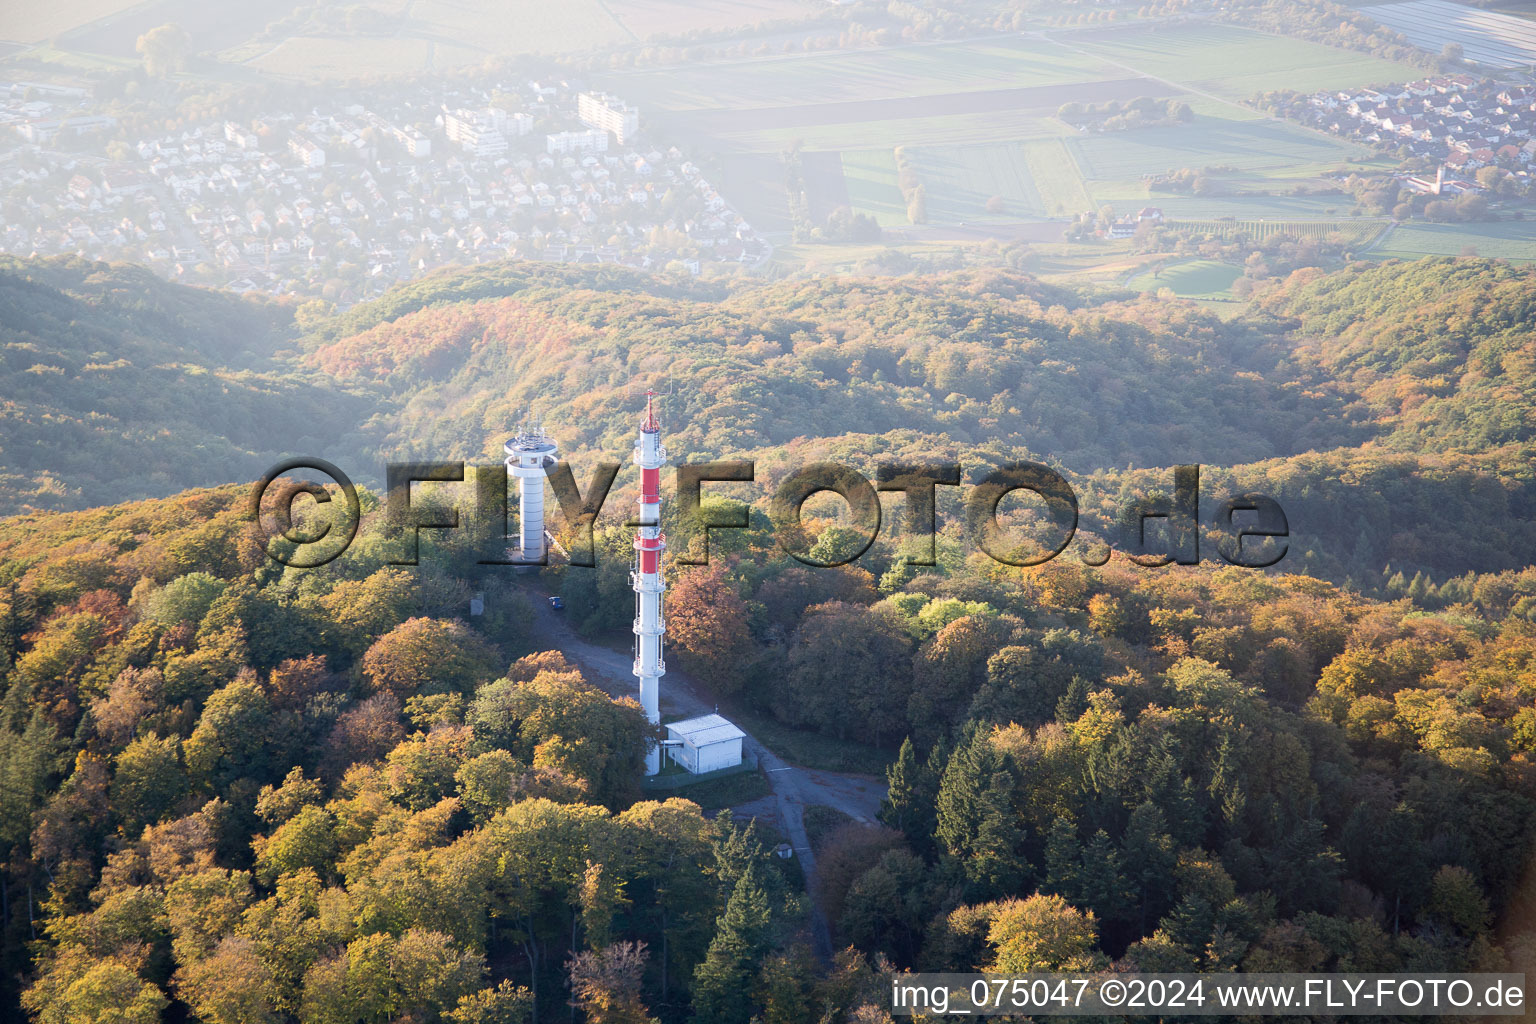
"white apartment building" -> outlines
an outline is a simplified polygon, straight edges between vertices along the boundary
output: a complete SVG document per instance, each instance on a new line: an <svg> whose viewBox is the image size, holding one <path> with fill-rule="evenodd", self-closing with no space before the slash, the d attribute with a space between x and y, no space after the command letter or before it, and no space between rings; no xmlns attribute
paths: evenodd
<svg viewBox="0 0 1536 1024"><path fill-rule="evenodd" d="M635 136L639 128L639 109L629 105L613 95L603 92L582 92L578 98L578 116L581 122L592 128L613 134L620 144L624 144Z"/></svg>
<svg viewBox="0 0 1536 1024"><path fill-rule="evenodd" d="M548 154L581 153L602 153L608 151L609 137L607 130L592 129L585 131L565 131L546 135L546 150Z"/></svg>
<svg viewBox="0 0 1536 1024"><path fill-rule="evenodd" d="M478 157L488 158L505 154L508 149L507 139L496 123L498 119L489 111L474 111L463 108L444 112L444 129L449 140L459 144L465 151Z"/></svg>
<svg viewBox="0 0 1536 1024"><path fill-rule="evenodd" d="M301 162L305 168L316 168L323 167L326 162L326 155L324 149L313 139L303 135L296 134L289 141L288 148Z"/></svg>

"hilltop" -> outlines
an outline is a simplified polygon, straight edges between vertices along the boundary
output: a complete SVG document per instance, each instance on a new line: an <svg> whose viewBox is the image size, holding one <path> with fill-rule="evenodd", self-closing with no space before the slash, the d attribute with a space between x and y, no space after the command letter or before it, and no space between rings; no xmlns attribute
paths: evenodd
<svg viewBox="0 0 1536 1024"><path fill-rule="evenodd" d="M1104 531L1129 499L1168 486L1173 464L1205 466L1208 504L1234 489L1268 492L1289 510L1295 539L1289 567L1372 587L1386 565L1435 577L1520 568L1534 534L1532 342L1520 331L1536 291L1536 274L1490 261L1427 260L1296 273L1232 319L1179 300L1061 288L1009 270L725 283L505 261L435 274L319 322L300 335L283 307L160 282L132 268L64 261L8 263L0 278L8 313L9 437L2 454L16 509L80 507L255 477L286 454L318 455L341 465L360 482L378 484L390 458L500 461L502 444L530 411L552 429L583 480L593 459L627 457L639 387L676 390L664 404L675 459L754 457L763 468L755 494L765 495L790 461L822 453L872 473L876 460L958 460L969 469L1026 456L1054 464L1078 487L1086 529Z"/></svg>
<svg viewBox="0 0 1536 1024"><path fill-rule="evenodd" d="M302 341L304 367L376 397L378 410L364 434L375 463L390 454L489 461L530 409L559 434L564 453L578 462L627 454L638 386L676 387L666 404L670 448L680 458L753 457L769 469L827 452L871 473L874 461L957 459L969 467L1029 456L1057 465L1079 487L1088 526L1106 527L1129 497L1168 485L1168 466L1202 463L1213 491L1256 490L1277 496L1292 514L1294 568L1369 585L1386 564L1438 576L1518 568L1535 535L1525 510L1536 507L1536 489L1525 453L1531 448L1530 341L1519 334L1536 275L1490 261L1426 260L1299 273L1266 295L1248 315L1224 319L1194 304L1131 294L1071 291L1004 269L895 277L834 277L766 283L680 283L633 275L499 264L431 277L323 324Z"/></svg>
<svg viewBox="0 0 1536 1024"><path fill-rule="evenodd" d="M578 280L557 289L511 282L506 295L433 305L317 347L306 363L349 386L369 387L402 404L385 445L399 448L430 435L455 456L477 454L529 407L560 428L568 444L611 450L629 436L637 382L677 385L669 411L678 448L703 457L781 445L803 436L914 430L997 450L1025 447L1084 470L1127 463L1164 464L1172 460L1242 461L1365 436L1351 424L1343 400L1323 387L1298 399L1284 389L1298 378L1266 380L1263 372L1285 357L1277 339L1190 307L1099 300L1043 285L1022 274L997 271L882 279L832 278L682 294L631 286L598 290Z"/></svg>

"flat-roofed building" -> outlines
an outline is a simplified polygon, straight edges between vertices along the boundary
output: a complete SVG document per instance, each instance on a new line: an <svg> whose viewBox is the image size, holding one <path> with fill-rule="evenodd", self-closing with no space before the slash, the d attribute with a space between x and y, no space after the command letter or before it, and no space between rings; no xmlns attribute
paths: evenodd
<svg viewBox="0 0 1536 1024"><path fill-rule="evenodd" d="M607 132L599 129L592 129L587 131L566 131L548 134L546 138L546 149L548 154L607 152L610 137Z"/></svg>
<svg viewBox="0 0 1536 1024"><path fill-rule="evenodd" d="M619 144L624 144L635 136L639 128L639 109L606 92L582 92L578 98L578 116L582 123L599 130L613 134Z"/></svg>
<svg viewBox="0 0 1536 1024"><path fill-rule="evenodd" d="M699 774L737 766L742 763L742 742L745 735L742 730L718 714L708 714L702 716L666 725L669 743L667 749L672 760L691 773Z"/></svg>

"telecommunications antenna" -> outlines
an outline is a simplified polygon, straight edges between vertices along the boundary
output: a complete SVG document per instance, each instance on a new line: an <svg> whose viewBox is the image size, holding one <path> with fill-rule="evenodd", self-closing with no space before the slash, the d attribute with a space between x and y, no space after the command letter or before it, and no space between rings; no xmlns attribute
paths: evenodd
<svg viewBox="0 0 1536 1024"><path fill-rule="evenodd" d="M669 370L665 378L666 384L665 390L661 390L653 385L642 385L638 380L631 380L625 387L626 396L630 399L641 397L649 399L665 399L670 398L677 394L678 390ZM659 406L662 402L655 402Z"/></svg>

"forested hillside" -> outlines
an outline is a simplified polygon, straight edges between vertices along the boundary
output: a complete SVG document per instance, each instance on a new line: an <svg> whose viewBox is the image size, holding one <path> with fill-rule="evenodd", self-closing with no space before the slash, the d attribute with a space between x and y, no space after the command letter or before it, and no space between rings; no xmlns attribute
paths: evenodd
<svg viewBox="0 0 1536 1024"><path fill-rule="evenodd" d="M478 1024L564 1017L566 999L701 1024L870 1020L885 966L964 970L1078 969L1113 962L1146 970L1531 970L1529 855L1536 838L1536 582L1531 573L1476 577L1379 603L1313 578L1204 567L1150 572L1061 561L1033 571L1007 570L944 541L938 568L918 570L878 546L861 568L810 570L778 552L766 521L718 541L711 567L670 567L669 654L730 710L842 741L877 742L894 758L882 826L847 824L823 838L813 891L756 830L683 799L646 800L636 787L645 730L637 704L599 692L559 652L535 649L527 600L510 577L468 576L450 550L427 545L419 568L395 568L376 501L349 553L321 570L278 570L246 532L239 486L109 508L0 522L4 683L0 731L7 968L23 981L22 1006L48 1024L193 1018L210 1023L413 1019ZM595 632L629 623L627 534L602 533L597 570L551 569L573 618ZM828 966L809 953L808 898L827 914L840 955ZM471 586L488 592L488 615L462 620Z"/></svg>
<svg viewBox="0 0 1536 1024"><path fill-rule="evenodd" d="M1536 481L1531 472L1533 345L1521 329L1536 283L1531 273L1488 261L1429 260L1301 273L1264 297L1250 315L1224 320L1187 302L1071 293L1004 270L878 279L835 278L735 285L677 282L621 271L504 263L438 274L316 324L299 340L285 313L266 304L145 280L131 269L76 262L13 263L0 277L6 311L7 427L0 456L10 509L77 507L257 475L282 456L311 453L335 461L360 481L379 483L389 458L500 460L502 442L530 410L544 419L580 472L596 456L625 458L638 386L675 387L666 404L671 450L684 459L750 455L769 468L822 450L871 472L876 459L956 459L970 469L1027 455L1056 464L1080 490L1087 530L1108 531L1127 502L1169 485L1172 464L1204 465L1207 508L1233 489L1271 493L1289 511L1295 540L1287 567L1370 588L1387 566L1440 581L1467 571L1517 570L1536 538Z"/></svg>
<svg viewBox="0 0 1536 1024"><path fill-rule="evenodd" d="M1127 503L1171 484L1170 466L1197 462L1205 468L1207 509L1234 490L1267 492L1286 507L1295 539L1286 567L1372 588L1386 566L1442 580L1466 571L1516 570L1536 543L1536 482L1530 467L1534 342L1520 330L1536 276L1492 261L1430 261L1296 275L1247 316L1224 320L1188 302L1076 295L1003 270L901 278L796 280L729 291L505 264L426 280L326 324L307 340L306 366L376 396L378 412L367 426L364 479L386 456L499 459L502 442L530 408L541 416L579 468L596 456L626 458L638 385L676 386L666 404L670 449L683 459L750 456L769 468L822 453L872 473L876 460L958 460L969 469L1029 455L1057 465L1079 489L1087 528L1107 532Z"/></svg>
<svg viewBox="0 0 1536 1024"><path fill-rule="evenodd" d="M877 558L873 572L776 567L769 537L757 534L710 569L681 572L668 604L677 659L755 713L833 736L902 743L883 819L890 831L848 825L821 858L820 892L842 940L924 970L1080 968L1118 958L1147 970L1400 970L1532 962L1530 854L1536 837L1536 655L1531 573L1465 578L1439 595L1417 592L1390 604L1362 599L1316 579L1232 570L1090 569L1060 561L1034 571L1002 570L979 555L929 572ZM603 592L576 581L567 590L567 607L610 616Z"/></svg>
<svg viewBox="0 0 1536 1024"><path fill-rule="evenodd" d="M281 454L334 442L358 421L363 406L325 385L281 369L271 358L291 333L291 315L273 303L168 284L145 269L65 258L29 261L0 257L0 512L83 507L258 476Z"/></svg>
<svg viewBox="0 0 1536 1024"><path fill-rule="evenodd" d="M1384 428L1383 441L1396 449L1484 453L1505 445L1529 445L1536 436L1536 347L1532 344L1531 325L1536 314L1536 279L1529 271L1491 262L1442 260L1403 265L1358 264L1333 274L1305 270L1262 299L1260 309L1297 322L1298 360L1321 370L1331 379L1345 382L1368 403Z"/></svg>
<svg viewBox="0 0 1536 1024"><path fill-rule="evenodd" d="M1026 447L1081 470L1135 463L1162 466L1180 458L1226 464L1361 441L1372 434L1319 376L1311 388L1286 360L1286 339L1244 323L1229 325L1193 306L1093 301L1008 272L977 272L926 278L804 280L677 296L665 290L583 288L580 281L551 287L510 276L508 295L421 309L316 347L307 363L348 384L372 384L400 406L387 420L386 447L449 445L456 456L490 450L488 433L533 406L572 445L618 449L630 432L636 381L673 382L679 393L667 404L676 449L708 456L781 445L800 437L912 430L998 451ZM1276 364L1287 364L1286 375L1265 377Z"/></svg>
<svg viewBox="0 0 1536 1024"><path fill-rule="evenodd" d="M958 460L969 468L1031 454L1060 464L1079 489L1085 535L1106 540L1125 506L1170 488L1170 465L1203 462L1207 499L1254 488L1279 498L1291 521L1293 552L1274 570L1083 564L1076 549L1037 569L1007 567L971 549L948 495L933 568L915 565L895 523L851 566L811 569L786 555L762 506L741 530L714 532L709 566L667 565L667 657L735 718L813 751L859 750L891 764L881 825L850 823L819 834L814 885L770 851L779 837L686 799L652 800L637 784L648 729L635 701L606 692L535 632L533 579L479 564L452 531L425 531L419 566L404 567L373 492L356 542L323 569L283 569L249 528L244 477L169 497L0 520L0 897L8 1003L46 1024L114 1022L521 1024L559 1019L714 1024L882 1021L887 968L1444 971L1536 969L1536 566L1523 305L1533 277L1494 263L1439 261L1297 276L1232 321L1179 302L1066 293L1010 272L716 286L507 264L434 277L319 324L287 354L267 307L172 288L139 301L118 269L50 267L10 284L37 362L117 344L131 367L176 360L160 400L188 402L206 360L268 382L261 409L352 393L369 417L293 443L370 478L388 455L490 459L530 406L559 438L583 485L596 455L627 456L638 406L632 384L678 384L664 411L673 460L755 456L760 480L731 490L763 506L773 480L806 461ZM621 645L634 615L628 468L595 531L596 568L547 568L573 629ZM808 514L805 539L825 561L859 547L851 529ZM667 503L670 551L698 550L698 525ZM250 331L210 342L201 321L238 313ZM825 915L837 954L815 956L812 905Z"/></svg>
<svg viewBox="0 0 1536 1024"><path fill-rule="evenodd" d="M376 515L344 558L321 571L278 571L246 531L243 488L231 487L97 510L0 522L0 843L7 984L24 978L21 1006L49 1024L155 1021L188 1013L210 1024L261 1021L449 1020L459 1024L518 1024L534 1009L563 1016L573 979L579 1004L648 1003L672 1021L742 1001L742 970L781 970L793 1014L820 1000L846 1005L880 984L860 957L823 982L799 937L805 921L799 875L772 855L752 823L705 819L695 802L638 799L646 728L638 703L598 691L558 652L532 649L527 598L506 588L492 589L490 614L466 625L467 582L443 571L396 569Z"/></svg>

